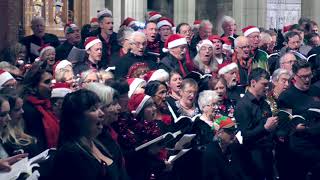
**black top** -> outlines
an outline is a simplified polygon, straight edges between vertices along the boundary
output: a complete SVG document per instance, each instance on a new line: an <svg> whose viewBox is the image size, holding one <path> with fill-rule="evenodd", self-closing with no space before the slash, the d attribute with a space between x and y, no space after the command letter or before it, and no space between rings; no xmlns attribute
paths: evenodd
<svg viewBox="0 0 320 180"><path fill-rule="evenodd" d="M175 71L179 72L182 76L183 75L180 69L179 62L178 62L179 60L177 59L169 53L168 52L167 56L166 56L162 59L161 60L159 64L159 69L163 69L168 72ZM186 74L186 76L189 72L189 71L186 65L186 60L184 59L180 61L182 61L182 65L184 70Z"/></svg>
<svg viewBox="0 0 320 180"><path fill-rule="evenodd" d="M30 51L30 47L31 43L34 43L36 45L40 46L40 47L46 44L48 44L51 46L55 47L55 48L59 46L60 44L60 42L57 36L53 34L45 33L45 34L41 39L38 37L34 35L27 36L21 39L20 42L22 44L26 46L27 50L27 58L30 58L30 61L31 63L34 62L35 58L37 58L37 56L36 55L31 53Z"/></svg>
<svg viewBox="0 0 320 180"><path fill-rule="evenodd" d="M114 161L109 167L105 162L98 160L88 152L81 147L78 142L70 142L65 144L60 148L59 148L54 158L52 175L52 179L67 180L73 179L80 180L90 180L88 179L97 180L121 180L117 165ZM106 156L110 158L111 156L107 152L103 150L103 148L97 145L97 148Z"/></svg>
<svg viewBox="0 0 320 180"><path fill-rule="evenodd" d="M74 46L74 45L71 44L67 41L65 41L65 42L57 47L56 48L56 59L59 60L63 60L67 59L68 56L70 52ZM83 46L80 42L79 44L75 46L82 49L83 49Z"/></svg>
<svg viewBox="0 0 320 180"><path fill-rule="evenodd" d="M200 119L200 117L197 117L194 122L192 128L191 132L192 134L196 134L196 136L193 140L193 144L194 142L196 146L200 146L205 145L209 143L213 140L214 135L214 131L207 123Z"/></svg>
<svg viewBox="0 0 320 180"><path fill-rule="evenodd" d="M227 96L230 101L235 105L241 98L241 94L244 95L245 93L245 86L237 85L236 86L229 88L227 88Z"/></svg>
<svg viewBox="0 0 320 180"><path fill-rule="evenodd" d="M149 55L139 56L136 55L130 52L121 58L116 62L115 61L115 66L116 68L114 73L117 78L125 77L126 76L128 72L130 67L134 64L139 62L143 62L147 64L148 64L149 68L152 69L157 69L157 60L156 56Z"/></svg>
<svg viewBox="0 0 320 180"><path fill-rule="evenodd" d="M263 127L268 117L271 117L272 113L271 112L270 107L263 97L259 100L252 94L248 90L242 99L240 99L237 103L235 111L235 118L237 122L240 131L241 131L243 138L243 144L249 148L255 149L258 148L272 148L273 144L271 134Z"/></svg>
<svg viewBox="0 0 320 180"><path fill-rule="evenodd" d="M24 111L23 116L25 124L25 129L26 133L36 138L37 140L37 145L39 149L40 153L48 148L45 133L44 127L42 119L42 114L35 108L33 104L32 105L29 101L25 101L23 105L23 109Z"/></svg>
<svg viewBox="0 0 320 180"><path fill-rule="evenodd" d="M104 68L106 68L109 64L111 59L111 55L119 50L122 47L118 44L117 37L117 33L113 32L111 36L110 37L108 44L101 35L101 33L98 34L98 38L102 41L102 57L100 62L99 63L100 66Z"/></svg>

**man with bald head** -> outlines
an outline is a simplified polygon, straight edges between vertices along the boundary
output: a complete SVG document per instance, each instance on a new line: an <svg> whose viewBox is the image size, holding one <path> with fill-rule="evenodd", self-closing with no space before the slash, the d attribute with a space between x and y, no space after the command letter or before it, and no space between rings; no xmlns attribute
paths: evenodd
<svg viewBox="0 0 320 180"><path fill-rule="evenodd" d="M232 58L232 61L236 63L238 65L239 71L239 83L242 85L247 85L248 83L248 76L253 68L252 67L253 60L250 56L250 49L251 47L249 43L249 39L247 37L243 36L240 36L236 38L234 42L235 46L235 52Z"/></svg>
<svg viewBox="0 0 320 180"><path fill-rule="evenodd" d="M56 47L60 45L60 41L59 41L57 36L53 34L47 33L45 31L45 22L44 18L40 17L34 17L31 22L31 28L33 32L33 34L29 36L27 36L21 39L20 42L21 43L26 46L27 50L27 58L29 58L31 63L40 55L37 53L38 49L31 49L31 46L32 43L37 46L32 46L33 47L34 47L38 46L39 48L44 45L47 44L51 46Z"/></svg>

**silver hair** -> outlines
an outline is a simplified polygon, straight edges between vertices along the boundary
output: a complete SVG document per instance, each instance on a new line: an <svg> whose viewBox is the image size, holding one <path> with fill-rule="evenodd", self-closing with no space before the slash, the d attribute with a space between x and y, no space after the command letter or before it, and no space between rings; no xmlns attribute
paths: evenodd
<svg viewBox="0 0 320 180"><path fill-rule="evenodd" d="M98 81L100 81L100 77L98 73L95 69L90 69L88 70L87 70L81 73L80 76L80 82L81 84L85 81L89 74L94 73L95 73L96 77L97 77Z"/></svg>
<svg viewBox="0 0 320 180"><path fill-rule="evenodd" d="M72 72L73 74L73 70L71 69L66 68L62 68L58 70L59 71L54 72L54 75L56 82L63 82L65 81L65 77L66 73Z"/></svg>
<svg viewBox="0 0 320 180"><path fill-rule="evenodd" d="M202 20L199 26L199 29L203 28L208 25L211 27L213 27L213 25L210 20L206 19L204 20Z"/></svg>
<svg viewBox="0 0 320 180"><path fill-rule="evenodd" d="M200 59L199 51L196 56L195 56L193 61L196 66L197 66L200 71L204 71L205 66ZM209 67L212 72L216 71L218 69L218 65L217 61L216 61L214 56L212 56L210 60L210 64Z"/></svg>
<svg viewBox="0 0 320 180"><path fill-rule="evenodd" d="M202 112L204 107L204 106L212 104L213 101L218 99L219 97L216 91L210 90L205 90L199 93L198 102L199 107Z"/></svg>
<svg viewBox="0 0 320 180"><path fill-rule="evenodd" d="M129 27L124 26L122 27L118 30L117 37L118 44L122 46L123 45L123 41L127 39L129 39L130 35L135 31L133 29Z"/></svg>
<svg viewBox="0 0 320 180"><path fill-rule="evenodd" d="M146 35L142 32L138 31L134 31L136 32L131 33L129 37L130 38L128 38L130 43L135 43L135 37L141 36L139 37L144 37L145 41L146 39Z"/></svg>
<svg viewBox="0 0 320 180"><path fill-rule="evenodd" d="M272 75L272 82L274 82L278 81L281 75L284 74L291 76L290 72L288 70L279 68L275 70Z"/></svg>
<svg viewBox="0 0 320 180"><path fill-rule="evenodd" d="M113 101L114 96L116 91L111 87L100 83L94 82L87 84L84 88L88 90L93 92L98 95L99 98L103 104L104 105L110 105Z"/></svg>
<svg viewBox="0 0 320 180"><path fill-rule="evenodd" d="M280 57L279 63L282 64L286 57L287 56L291 54L291 55L295 56L294 53L290 52L288 52L284 54Z"/></svg>
<svg viewBox="0 0 320 180"><path fill-rule="evenodd" d="M31 25L33 25L37 22L41 22L40 21L44 23L45 21L43 17L36 16L34 17L33 17L31 21Z"/></svg>
<svg viewBox="0 0 320 180"><path fill-rule="evenodd" d="M227 22L230 23L228 22L232 23L235 23L235 19L230 16L224 16L221 21L221 26L225 25L223 24Z"/></svg>

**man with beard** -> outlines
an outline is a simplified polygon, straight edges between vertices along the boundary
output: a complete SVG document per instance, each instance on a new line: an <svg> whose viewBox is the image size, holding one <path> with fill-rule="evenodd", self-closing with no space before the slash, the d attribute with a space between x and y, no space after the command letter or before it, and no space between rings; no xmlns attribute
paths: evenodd
<svg viewBox="0 0 320 180"><path fill-rule="evenodd" d="M21 43L26 46L27 50L27 58L29 58L30 62L33 63L34 61L38 56L39 55L37 51L36 47L38 48L43 46L47 44L51 46L56 47L60 45L60 41L59 41L57 36L53 34L45 33L45 22L43 18L41 17L34 17L31 22L31 28L33 32L33 35L27 36L21 39L20 42Z"/></svg>
<svg viewBox="0 0 320 180"><path fill-rule="evenodd" d="M185 59L187 47L187 41L185 37L179 34L172 34L167 40L165 46L165 50L169 52L168 53L163 59L161 59L159 66L160 69L163 69L170 73L170 72L175 71L179 72L182 76L183 77L185 77L189 72L186 65L186 61Z"/></svg>
<svg viewBox="0 0 320 180"><path fill-rule="evenodd" d="M157 57L153 55L147 54L145 54L145 49L147 45L147 41L146 36L144 33L137 31L132 33L129 37L130 48L130 52L121 58L116 62L115 61L115 66L116 68L114 73L117 78L125 77L128 73L130 67L134 64L140 62L146 63L150 69L156 69L157 67Z"/></svg>
<svg viewBox="0 0 320 180"><path fill-rule="evenodd" d="M161 50L160 55L160 59L161 59L166 55L162 50L162 49L165 45L165 43L169 36L173 34L172 28L174 25L172 20L168 18L164 17L161 17L159 20L158 24L157 22L157 27L159 31L159 35L160 49Z"/></svg>
<svg viewBox="0 0 320 180"><path fill-rule="evenodd" d="M304 60L298 60L292 65L293 77L293 85L279 96L279 109L286 109L294 114L305 116L306 120L303 124L298 122L294 124L295 128L291 133L289 137L290 142L290 146L296 161L290 161L291 166L287 168L290 170L292 179L304 179L308 171L312 173L311 179L320 179L320 148L319 143L320 133L320 118L319 113L312 113L312 111L308 111L309 108L320 108L320 89L311 85L312 73L310 64Z"/></svg>
<svg viewBox="0 0 320 180"><path fill-rule="evenodd" d="M226 89L228 99L230 99L234 105L235 105L237 101L241 98L241 94L243 95L245 92L245 86L238 85L237 79L238 71L239 69L237 64L233 62L234 63L226 63L222 65L218 72L218 75L223 78L226 82L227 90Z"/></svg>
<svg viewBox="0 0 320 180"><path fill-rule="evenodd" d="M280 67L280 57L282 57L285 53L290 52L292 52L296 57L296 59L306 59L299 51L301 44L301 38L298 32L290 31L286 33L284 39L285 37L285 45L280 51L280 52L272 54L269 56L268 61L269 69L270 73L274 73L272 72Z"/></svg>
<svg viewBox="0 0 320 180"><path fill-rule="evenodd" d="M80 30L78 26L76 24L72 24L66 24L64 32L65 32L66 41L62 44L56 48L56 59L58 60L62 60L67 59L68 56L71 50L74 46L77 46L78 48L82 48L80 44L79 44L81 40Z"/></svg>
<svg viewBox="0 0 320 180"><path fill-rule="evenodd" d="M100 67L105 68L109 65L110 61L110 57L112 53L117 52L121 48L118 44L117 37L117 33L113 32L113 19L112 14L108 13L101 13L104 11L100 12L99 13L98 20L100 28L95 32L97 37L101 40L102 44L102 58L99 64Z"/></svg>
<svg viewBox="0 0 320 180"><path fill-rule="evenodd" d="M207 38L212 35L213 26L211 22L208 20L202 20L200 24L198 34L192 38L190 46L191 46L191 53L193 54L197 54L197 50L196 47L199 42L200 41L205 39L209 39Z"/></svg>
<svg viewBox="0 0 320 180"><path fill-rule="evenodd" d="M260 67L268 71L268 65L267 58L268 54L260 49L259 50L259 45L261 40L260 33L260 29L259 31L258 27L253 26L249 26L247 27L242 29L244 36L248 38L248 40L250 47L250 55L252 59L252 68Z"/></svg>
<svg viewBox="0 0 320 180"><path fill-rule="evenodd" d="M79 62L75 64L73 68L74 72L75 75L79 75L81 73L90 69L94 69L98 70L100 68L98 65L98 64L101 60L102 54L102 43L97 37L93 37L93 36L87 38L84 44L85 48L86 51L88 55L88 59L83 62Z"/></svg>
<svg viewBox="0 0 320 180"><path fill-rule="evenodd" d="M238 78L240 85L246 86L248 83L248 76L253 68L252 66L253 62L253 60L250 56L250 47L248 38L244 36L238 36L240 37L236 38L234 42L235 46L235 53L233 54L232 61L237 64L239 69Z"/></svg>
<svg viewBox="0 0 320 180"><path fill-rule="evenodd" d="M269 83L269 74L263 68L257 68L252 70L251 74L249 76L249 86L247 91L243 98L240 99L237 103L235 111L235 117L240 131L243 138L243 145L247 150L249 152L255 167L255 172L257 172L256 180L273 180L273 152L272 154L273 147L272 134L271 132L275 130L278 124L278 117L272 117L270 107L265 100L265 98Z"/></svg>

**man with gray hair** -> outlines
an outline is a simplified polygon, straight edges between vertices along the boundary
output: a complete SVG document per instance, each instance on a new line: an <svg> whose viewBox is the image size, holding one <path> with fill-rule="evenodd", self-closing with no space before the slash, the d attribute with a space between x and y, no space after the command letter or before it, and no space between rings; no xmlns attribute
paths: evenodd
<svg viewBox="0 0 320 180"><path fill-rule="evenodd" d="M228 16L224 16L221 21L221 27L224 33L220 36L223 37L227 37L230 41L231 39L232 45L233 47L234 45L234 40L239 36L235 34L236 32L236 23L234 19L232 17Z"/></svg>
<svg viewBox="0 0 320 180"><path fill-rule="evenodd" d="M201 40L208 39L208 37L212 35L213 27L212 23L208 20L202 20L200 24L199 31L197 35L192 38L190 46L190 50L192 54L197 54L197 50L196 47L197 45Z"/></svg>
<svg viewBox="0 0 320 180"><path fill-rule="evenodd" d="M130 50L127 54L118 60L115 64L116 69L115 70L115 77L118 78L125 77L125 75L127 75L129 68L134 64L139 62L143 62L147 64L148 64L149 68L152 69L156 69L157 67L157 57L149 54L145 54L145 50L147 45L147 41L146 36L143 32L135 31L137 32L134 32L129 36Z"/></svg>
<svg viewBox="0 0 320 180"><path fill-rule="evenodd" d="M47 33L45 31L45 21L43 17L34 17L31 22L31 28L33 32L33 34L25 37L20 40L20 43L26 46L27 50L27 59L28 57L31 63L39 56L39 54L38 49L42 46L46 44L47 44L51 46L56 47L60 45L60 41L59 41L57 36L53 34Z"/></svg>
<svg viewBox="0 0 320 180"><path fill-rule="evenodd" d="M280 57L280 68L285 69L291 73L292 73L292 66L297 60L296 55L295 57L294 53L290 52L288 52L284 54Z"/></svg>

